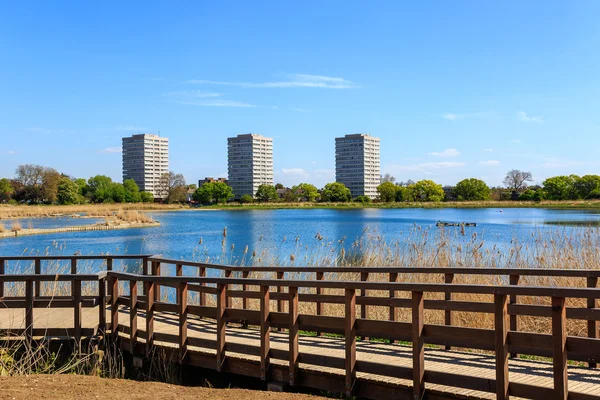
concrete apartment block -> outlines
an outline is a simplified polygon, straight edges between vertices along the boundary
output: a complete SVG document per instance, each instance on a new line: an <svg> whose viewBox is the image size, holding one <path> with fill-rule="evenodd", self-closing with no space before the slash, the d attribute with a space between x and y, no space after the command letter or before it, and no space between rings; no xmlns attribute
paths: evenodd
<svg viewBox="0 0 600 400"><path fill-rule="evenodd" d="M336 169L336 181L345 184L350 190L353 198L358 196L365 195L373 199L377 197L376 187L381 183L380 168L380 139L366 134L348 134L343 137L335 139Z"/></svg>
<svg viewBox="0 0 600 400"><path fill-rule="evenodd" d="M263 184L274 185L273 156L273 142L271 138L267 138L257 134L241 134L236 137L228 138L228 182L234 193L236 200L246 194L254 196L259 186Z"/></svg>
<svg viewBox="0 0 600 400"><path fill-rule="evenodd" d="M141 191L146 191L152 193L156 199L161 197L158 186L161 175L169 171L168 138L163 137L153 134L135 134L130 137L126 137L122 139L123 180L129 179L133 179L139 187Z"/></svg>

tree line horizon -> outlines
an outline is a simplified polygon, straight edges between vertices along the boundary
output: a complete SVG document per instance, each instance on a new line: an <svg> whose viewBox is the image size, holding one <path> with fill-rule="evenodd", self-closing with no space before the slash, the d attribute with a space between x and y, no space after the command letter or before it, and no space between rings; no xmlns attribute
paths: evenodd
<svg viewBox="0 0 600 400"><path fill-rule="evenodd" d="M490 187L482 180L475 178L465 178L453 186L443 186L431 180L407 181L398 182L389 174L382 175L380 184L377 188L378 197L374 201L383 203L398 202L486 201L492 200L499 201L519 200L523 201L600 199L600 175L561 175L548 178L540 185L529 186L533 179L531 172L510 169L503 180L504 187ZM155 202L152 193L141 191L133 179L127 179L123 183L115 182L108 176L96 175L88 179L71 177L52 168L30 164L17 166L14 178L0 178L0 203L21 204L62 204ZM317 202L351 202L370 203L374 200L366 196L351 197L350 191L343 183L331 182L320 189L309 183L303 183L287 188L281 183L274 185L260 185L255 195L245 194L237 201L241 203L264 202L296 202L300 201ZM171 171L161 176L157 188L161 200L166 203L183 203L189 200L189 191L193 201L202 204L226 203L234 199L233 189L224 182L208 182L199 187L195 184L187 185L184 176ZM284 190L278 194L278 188Z"/></svg>

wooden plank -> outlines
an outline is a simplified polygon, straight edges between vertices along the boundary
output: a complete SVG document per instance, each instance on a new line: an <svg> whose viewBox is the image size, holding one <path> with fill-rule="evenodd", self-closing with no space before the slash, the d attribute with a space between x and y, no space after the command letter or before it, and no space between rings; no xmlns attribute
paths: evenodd
<svg viewBox="0 0 600 400"><path fill-rule="evenodd" d="M283 312L284 308L283 298L281 297L277 297L276 307L276 311L279 312ZM276 280L282 280L284 276L284 272L279 270L276 274ZM276 285L276 290L277 294L283 294L283 287L280 285ZM283 329L281 328L276 329L281 332Z"/></svg>
<svg viewBox="0 0 600 400"><path fill-rule="evenodd" d="M34 261L34 271L35 275L41 275L41 259L37 258ZM35 284L35 297L39 297L41 293L41 282L37 281Z"/></svg>
<svg viewBox="0 0 600 400"><path fill-rule="evenodd" d="M446 327L447 326L452 326L453 324L452 311L447 309L444 313L444 318ZM448 273L444 274L444 283L447 284L452 284L454 280L454 274L452 273ZM452 293L448 292L444 294L444 300L447 302L452 300ZM446 351L447 350L451 350L451 346L445 346Z"/></svg>
<svg viewBox="0 0 600 400"><path fill-rule="evenodd" d="M99 293L98 299L99 321L99 325L98 329L101 334L104 335L106 331L106 278L101 278L98 283Z"/></svg>
<svg viewBox="0 0 600 400"><path fill-rule="evenodd" d="M412 294L412 301L413 305L412 310L412 329L413 383L413 399L422 399L424 395L424 376L425 372L424 363L424 315L423 292L413 291Z"/></svg>
<svg viewBox="0 0 600 400"><path fill-rule="evenodd" d="M203 306L206 305L206 294L204 293L200 293L199 302L199 306ZM198 270L199 277L204 278L206 275L206 268L202 267ZM205 283L203 282L202 281L201 286L205 286Z"/></svg>
<svg viewBox="0 0 600 400"><path fill-rule="evenodd" d="M152 353L152 348L154 345L154 315L155 283L152 281L147 281L146 284L146 356L149 357Z"/></svg>
<svg viewBox="0 0 600 400"><path fill-rule="evenodd" d="M130 289L130 298L129 304L130 310L129 315L130 338L129 342L130 346L130 353L135 356L135 348L137 344L138 338L138 328L137 324L138 308L138 282L134 280L129 281Z"/></svg>
<svg viewBox="0 0 600 400"><path fill-rule="evenodd" d="M184 362L187 351L188 339L188 320L187 315L188 293L188 286L186 282L179 283L178 291L180 300L178 304L179 334L178 338L179 354L179 358L180 362Z"/></svg>
<svg viewBox="0 0 600 400"><path fill-rule="evenodd" d="M181 264L176 264L175 269L176 276L181 277L183 272L183 265ZM179 291L178 289L176 292L176 304L180 304Z"/></svg>
<svg viewBox="0 0 600 400"><path fill-rule="evenodd" d="M260 323L261 337L260 352L261 374L261 378L264 382L269 380L270 352L270 320L269 316L270 312L270 307L269 286L261 285L260 290L261 295L260 302Z"/></svg>
<svg viewBox="0 0 600 400"><path fill-rule="evenodd" d="M298 316L298 287L289 287L289 330L289 380L290 386L295 386L298 380L299 363L298 358L299 346L298 341L299 337Z"/></svg>
<svg viewBox="0 0 600 400"><path fill-rule="evenodd" d="M509 325L508 304L508 299L506 295L494 295L495 310L495 346L496 368L496 389L497 399L509 399L509 381L508 358L508 329Z"/></svg>
<svg viewBox="0 0 600 400"><path fill-rule="evenodd" d="M591 320L587 322L588 338L598 339L598 326L597 321ZM596 288L598 284L598 277L587 277L587 288ZM593 299L589 298L591 299L587 299L587 306L589 309L593 309L597 308L597 303L598 305L597 299ZM593 362L588 363L589 368L596 368L598 363Z"/></svg>
<svg viewBox="0 0 600 400"><path fill-rule="evenodd" d="M553 348L553 366L555 399L561 399L566 400L568 396L567 356L566 341L567 343L566 324L565 297L552 297L552 326Z"/></svg>
<svg viewBox="0 0 600 400"><path fill-rule="evenodd" d="M5 275L6 260L2 258L0 258L0 275ZM0 282L0 298L1 300L4 296L4 290L5 284L4 282Z"/></svg>
<svg viewBox="0 0 600 400"><path fill-rule="evenodd" d="M355 325L356 317L356 293L355 289L345 289L345 373L345 389L347 397L351 398L356 378L356 329Z"/></svg>
<svg viewBox="0 0 600 400"><path fill-rule="evenodd" d="M229 289L229 285L226 286L226 291L225 295L226 299L226 308L231 308L232 306L232 299L231 297L227 295L227 289ZM225 278L231 278L232 271L230 270L226 270L225 273Z"/></svg>
<svg viewBox="0 0 600 400"><path fill-rule="evenodd" d="M117 339L118 335L118 310L119 288L119 279L115 277L111 276L109 281L112 295L111 296L111 332L113 339Z"/></svg>
<svg viewBox="0 0 600 400"><path fill-rule="evenodd" d="M27 341L31 341L33 337L33 301L34 295L33 284L33 280L29 279L25 283L26 300L25 323L25 336Z"/></svg>
<svg viewBox="0 0 600 400"><path fill-rule="evenodd" d="M217 296L216 302L217 314L216 318L217 324L216 328L217 340L216 356L217 368L216 366L217 371L221 372L226 358L225 348L226 338L226 324L224 316L226 305L226 293L227 285L221 283L217 285Z"/></svg>
<svg viewBox="0 0 600 400"><path fill-rule="evenodd" d="M156 277L161 275L161 263L157 261L152 261L151 266L151 275L155 276ZM158 283L155 286L155 302L159 302L161 298L161 287Z"/></svg>
<svg viewBox="0 0 600 400"><path fill-rule="evenodd" d="M71 282L72 288L72 293L74 301L74 305L73 309L74 315L74 337L77 347L80 348L81 340L82 318L81 295L82 297L81 288L81 281L76 279Z"/></svg>
<svg viewBox="0 0 600 400"><path fill-rule="evenodd" d="M107 260L106 258L107 267L107 271L112 271L113 269L113 260L112 258L108 258ZM113 293L113 288L112 283L111 285L109 280L108 289L108 294L112 299Z"/></svg>
<svg viewBox="0 0 600 400"><path fill-rule="evenodd" d="M325 304L324 303L320 301L315 301L316 307L316 316L320 316L324 314L324 308ZM324 272L317 272L316 275L316 280L319 281L323 281L324 279ZM321 288L316 288L316 294L319 295L323 295L323 289ZM321 336L324 334L320 331L317 331L317 336Z"/></svg>
<svg viewBox="0 0 600 400"><path fill-rule="evenodd" d="M517 332L518 330L518 319L517 315L510 314L510 331ZM520 275L511 274L509 277L509 281L510 285L517 286L520 279ZM512 294L514 295L510 295L509 304L513 305L518 303L517 295ZM516 358L519 356L517 353L511 353L509 357Z"/></svg>
<svg viewBox="0 0 600 400"><path fill-rule="evenodd" d="M369 317L369 310L367 305L362 305L361 308L361 318L364 319L368 319ZM361 282L367 282L369 277L369 273L367 272L361 272L360 277ZM368 295L367 291L368 290L365 289L361 290L359 295L363 297L367 297ZM362 337L363 340L369 341L369 337Z"/></svg>
<svg viewBox="0 0 600 400"><path fill-rule="evenodd" d="M70 272L72 275L76 275L77 273L77 258L71 258L70 263Z"/></svg>

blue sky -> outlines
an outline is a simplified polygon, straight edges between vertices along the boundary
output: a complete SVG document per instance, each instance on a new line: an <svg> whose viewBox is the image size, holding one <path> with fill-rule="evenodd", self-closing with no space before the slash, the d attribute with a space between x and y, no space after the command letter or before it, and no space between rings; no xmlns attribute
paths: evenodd
<svg viewBox="0 0 600 400"><path fill-rule="evenodd" d="M530 170L537 182L557 174L600 173L600 51L600 32L597 21L600 10L599 1L544 1L364 2L342 1L102 2L1 2L0 12L0 176L13 176L17 164L29 163L44 164L76 177L103 174L121 180L120 139L134 132L159 132L170 139L171 169L184 174L190 184L205 176L226 175L226 137L253 131L273 138L276 181L291 185L307 180L320 186L334 179L334 138L348 133L368 132L381 138L381 169L400 180L429 178L450 185L463 178L479 177L496 186L508 169Z"/></svg>

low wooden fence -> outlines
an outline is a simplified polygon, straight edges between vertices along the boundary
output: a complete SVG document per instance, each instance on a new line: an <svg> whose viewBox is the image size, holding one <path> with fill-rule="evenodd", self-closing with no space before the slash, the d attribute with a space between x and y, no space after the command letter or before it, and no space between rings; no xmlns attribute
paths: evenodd
<svg viewBox="0 0 600 400"><path fill-rule="evenodd" d="M107 324L106 307L99 307L99 331L107 331L114 336L125 335L132 351L143 340L148 353L156 341L176 343L182 363L193 355L188 347L208 348L217 351L212 360L215 369L223 371L228 351L242 351L226 341L227 321L244 321L260 330L260 346L244 346L243 351L260 358L260 369L250 373L269 381L271 359L287 360L289 370L289 384L298 384L300 363L344 370L346 394L351 396L358 372L412 380L414 398L422 398L425 382L492 393L502 400L510 395L527 398L589 399L594 397L568 392L567 361L585 362L594 368L600 356L600 341L597 337L597 325L600 315L596 302L600 292L596 287L600 271L573 270L433 268L403 268L399 267L359 268L274 267L233 267L166 259L144 255L139 256L47 257L0 257L0 279L2 291L7 282L25 282L25 297L2 298L2 306L9 308L25 308L27 321L24 335L30 339L38 333L33 328L33 309L40 307L73 307L75 324L72 335L77 341L88 333L81 326L81 308L110 303L110 318ZM473 376L468 378L451 372L427 371L424 355L425 344L495 352L496 380ZM356 360L356 340L368 337L412 343L412 368ZM510 381L508 365L510 353L552 358L554 387L550 388ZM300 330L343 335L345 344L345 357L314 356L300 352L298 344ZM520 276L551 276L585 280L588 287L518 286ZM494 329L460 327L453 324L452 311L493 314ZM190 315L214 321L217 332L213 341L188 336L188 319ZM517 316L547 317L551 319L551 334L518 331ZM155 312L175 313L180 324L177 336L154 331ZM456 275L482 275L505 276L508 280L507 285L477 285L452 283ZM38 291L43 281L71 282L71 295L47 299ZM71 260L71 275L40 275L42 260ZM4 275L6 261L34 261L36 275ZM270 328L287 329L289 338L289 351L270 349ZM136 274L114 271L112 261L119 258L141 260L143 274ZM414 283L396 282L402 274L442 274L445 283ZM77 274L77 262L83 259L105 260L106 270L97 274ZM588 337L567 336L567 319L585 320L588 324ZM445 325L426 325L423 313L427 309L444 311ZM388 320L369 319L368 306L388 307ZM324 316L324 304L344 304L343 316ZM360 274L361 281L347 281L338 276L333 280L324 279L330 272ZM549 305L518 304L519 296L546 298ZM98 290L95 294L82 295L81 282L98 281ZM493 301L459 301L452 298L464 294L486 296ZM129 327L119 324L119 306L129 306ZM317 304L315 315L299 313L298 304L304 302ZM175 288L177 294L173 302L158 295L161 287ZM398 308L410 310L411 322L399 322L396 318ZM277 279L253 279L250 275L254 271L274 273ZM389 282L368 282L369 274L388 274ZM161 268L166 264L175 265L175 276L161 276ZM567 299L586 299L586 307L567 307ZM183 276L184 267L197 267L199 276ZM145 311L145 327L137 327L139 310ZM223 277L206 276L209 269L223 271ZM430 294L444 295L444 300L429 300L424 298ZM232 308L231 299L241 299L242 308ZM252 299L259 302L259 309L251 309L247 303ZM198 293L197 304L189 303L190 293ZM303 279L285 279L290 274L301 273ZM129 289L124 291L119 282L128 282ZM408 298L397 297L399 293L410 293ZM343 290L343 295L326 293ZM207 295L216 301L208 303ZM313 273L316 279L306 279Z"/></svg>

